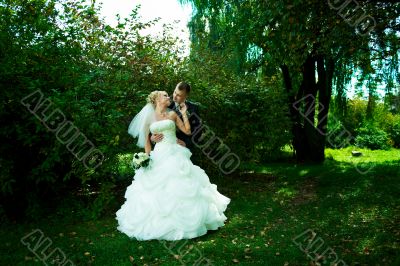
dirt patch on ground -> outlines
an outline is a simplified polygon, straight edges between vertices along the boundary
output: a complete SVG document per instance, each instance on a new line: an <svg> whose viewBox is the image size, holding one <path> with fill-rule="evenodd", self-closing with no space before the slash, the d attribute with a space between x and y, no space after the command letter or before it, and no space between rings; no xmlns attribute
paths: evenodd
<svg viewBox="0 0 400 266"><path fill-rule="evenodd" d="M249 189L254 192L261 192L272 191L276 180L278 179L278 177L274 175L266 173L256 173L251 171L249 172L242 172L238 174L236 174L234 178L240 182L245 189Z"/></svg>
<svg viewBox="0 0 400 266"><path fill-rule="evenodd" d="M296 196L292 199L292 203L295 205L300 205L305 204L314 200L317 199L316 188L317 184L317 180L314 178L309 177L309 178L305 180L301 186L300 185L299 190Z"/></svg>
<svg viewBox="0 0 400 266"><path fill-rule="evenodd" d="M277 176L268 173L264 173L246 172L242 172L237 175L240 181L247 182L252 182L256 181L263 182L272 182L276 180L277 180Z"/></svg>

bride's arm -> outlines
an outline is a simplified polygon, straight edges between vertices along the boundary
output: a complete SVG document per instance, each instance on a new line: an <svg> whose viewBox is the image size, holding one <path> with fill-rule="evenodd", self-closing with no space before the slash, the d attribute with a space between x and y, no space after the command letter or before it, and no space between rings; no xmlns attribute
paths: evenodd
<svg viewBox="0 0 400 266"><path fill-rule="evenodd" d="M172 111L170 112L172 117L171 117L175 122L178 128L187 135L191 135L191 129L188 117L187 117L186 113L184 113L182 114L183 122L180 118L175 111Z"/></svg>
<svg viewBox="0 0 400 266"><path fill-rule="evenodd" d="M145 153L147 153L149 155L151 151L151 147L150 136L149 134L146 139L145 148Z"/></svg>

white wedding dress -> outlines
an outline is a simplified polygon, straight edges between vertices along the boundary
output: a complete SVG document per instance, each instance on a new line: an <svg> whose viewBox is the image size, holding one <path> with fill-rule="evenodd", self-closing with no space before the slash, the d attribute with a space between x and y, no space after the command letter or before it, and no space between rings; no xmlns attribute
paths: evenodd
<svg viewBox="0 0 400 266"><path fill-rule="evenodd" d="M219 193L216 185L211 183L205 171L191 162L190 158L191 154L190 150L176 143L176 127L174 121L168 119L154 122L150 126L150 132L155 133L162 133L164 136L161 142L157 143L150 155L151 160L149 167L137 170L132 184L128 186L125 195L126 201L116 213L116 218L118 222L118 230L137 240L148 240L152 239L165 240L176 240L193 238L206 234L208 230L215 230L223 225L227 218L223 213L230 202L229 198Z"/></svg>

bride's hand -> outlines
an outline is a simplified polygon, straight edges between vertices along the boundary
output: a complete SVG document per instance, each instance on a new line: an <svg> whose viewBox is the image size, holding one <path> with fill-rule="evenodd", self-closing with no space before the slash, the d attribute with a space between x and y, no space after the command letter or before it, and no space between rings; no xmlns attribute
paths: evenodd
<svg viewBox="0 0 400 266"><path fill-rule="evenodd" d="M177 143L182 146L185 147L186 147L186 143L183 141L179 139L177 139Z"/></svg>
<svg viewBox="0 0 400 266"><path fill-rule="evenodd" d="M181 103L180 106L180 112L183 114L185 114L187 110L187 105L185 103Z"/></svg>

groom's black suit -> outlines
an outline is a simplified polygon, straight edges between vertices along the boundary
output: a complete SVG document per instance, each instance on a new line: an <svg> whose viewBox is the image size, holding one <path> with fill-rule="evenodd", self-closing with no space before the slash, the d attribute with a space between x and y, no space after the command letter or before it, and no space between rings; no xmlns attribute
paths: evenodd
<svg viewBox="0 0 400 266"><path fill-rule="evenodd" d="M200 121L198 106L193 103L189 101L184 101L187 106L187 114L191 128L191 133L196 135L195 136L194 140L196 141L201 134L197 133L196 131L200 129L201 123L201 119ZM177 130L176 134L177 138L185 142L187 148L191 150L193 153L194 144L192 140L192 135L187 135L181 131L177 128ZM182 115L182 114L179 109L178 105L174 102L172 101L171 106L170 104L169 108L175 111L183 122Z"/></svg>

